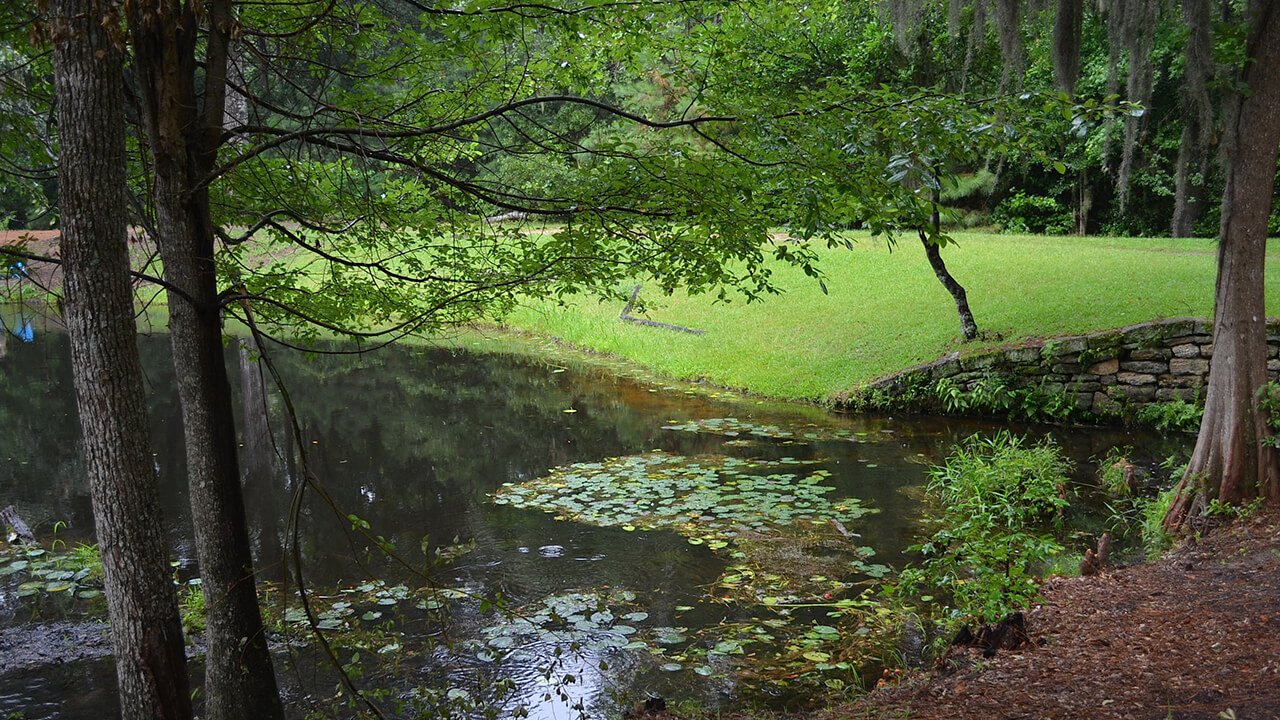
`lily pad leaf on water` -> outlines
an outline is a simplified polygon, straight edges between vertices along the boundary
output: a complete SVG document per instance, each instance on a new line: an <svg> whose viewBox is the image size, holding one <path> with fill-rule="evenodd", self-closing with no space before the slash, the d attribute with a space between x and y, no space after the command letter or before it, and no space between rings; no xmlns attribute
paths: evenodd
<svg viewBox="0 0 1280 720"><path fill-rule="evenodd" d="M854 498L834 499L827 497L836 490L823 482L828 472L816 471L803 478L792 472L780 473L769 471L789 463L718 456L691 457L654 452L553 468L545 477L523 483L503 485L493 498L511 507L539 509L576 522L603 527L635 528L639 526L670 529L685 536L692 545L706 545L713 550L726 550L743 526L760 530L790 525L799 520L851 522L870 512Z"/></svg>
<svg viewBox="0 0 1280 720"><path fill-rule="evenodd" d="M671 420L663 429L686 432L713 434L734 438L744 435L795 442L829 442L833 441L866 442L871 434L863 432L856 433L850 430L811 423L800 423L783 426L774 424L758 423L733 417L681 420ZM878 434L874 439L880 439Z"/></svg>

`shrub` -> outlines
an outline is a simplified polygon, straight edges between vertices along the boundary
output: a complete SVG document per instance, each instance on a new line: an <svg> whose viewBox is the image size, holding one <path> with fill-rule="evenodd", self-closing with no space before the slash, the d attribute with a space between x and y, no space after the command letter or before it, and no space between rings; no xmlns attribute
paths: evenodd
<svg viewBox="0 0 1280 720"><path fill-rule="evenodd" d="M1143 406L1137 413L1137 419L1144 424L1150 425L1163 432L1195 432L1199 429L1204 409L1201 404L1176 399L1165 402L1151 403Z"/></svg>
<svg viewBox="0 0 1280 720"><path fill-rule="evenodd" d="M1070 232L1073 226L1073 216L1071 211L1052 197L1026 194L1020 191L1000 201L991 214L991 221L1000 226L1005 232L1064 234Z"/></svg>
<svg viewBox="0 0 1280 720"><path fill-rule="evenodd" d="M951 600L943 624L992 623L1029 606L1038 596L1039 578L1036 572L1063 550L1050 530L1061 523L1061 511L1067 504L1065 493L1071 464L1050 440L1033 445L1004 431L991 438L971 436L952 453L945 466L932 469L928 490L938 509L930 522L937 527L927 542L911 548L923 556L921 564L903 569L895 594L915 596L928 603L937 594Z"/></svg>

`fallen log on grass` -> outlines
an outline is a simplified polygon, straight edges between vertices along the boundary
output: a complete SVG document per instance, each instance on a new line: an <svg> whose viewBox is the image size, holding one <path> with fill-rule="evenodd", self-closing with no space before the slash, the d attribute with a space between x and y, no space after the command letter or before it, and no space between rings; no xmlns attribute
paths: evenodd
<svg viewBox="0 0 1280 720"><path fill-rule="evenodd" d="M631 314L642 286L638 284L633 290L630 298L620 314L619 318L623 321L653 327L692 334L704 334L704 330L692 328L636 317Z"/></svg>

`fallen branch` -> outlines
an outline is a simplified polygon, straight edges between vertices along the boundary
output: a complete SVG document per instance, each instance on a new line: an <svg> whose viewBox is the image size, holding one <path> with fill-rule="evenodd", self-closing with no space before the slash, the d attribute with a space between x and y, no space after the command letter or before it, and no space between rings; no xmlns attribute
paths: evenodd
<svg viewBox="0 0 1280 720"><path fill-rule="evenodd" d="M633 290L629 300L621 312L619 318L620 320L642 325L681 332L698 335L705 334L705 330L697 329L636 317L631 314L642 286L638 283Z"/></svg>

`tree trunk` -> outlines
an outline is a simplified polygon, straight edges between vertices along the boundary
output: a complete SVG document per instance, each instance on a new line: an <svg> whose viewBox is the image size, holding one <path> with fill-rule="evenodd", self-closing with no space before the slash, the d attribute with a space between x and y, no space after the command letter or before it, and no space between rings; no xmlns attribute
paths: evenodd
<svg viewBox="0 0 1280 720"><path fill-rule="evenodd" d="M953 278L940 255L940 248L922 228L918 233L930 264L937 278L954 299L959 317L963 336L968 340L976 339L978 330L976 323L967 301L967 294L963 287ZM940 187L934 187L932 194L932 212L931 216L932 232L935 237L940 233Z"/></svg>
<svg viewBox="0 0 1280 720"><path fill-rule="evenodd" d="M1194 453L1178 491L1178 496L1165 518L1166 528L1179 529L1212 499L1235 504L1257 497L1280 499L1280 470L1257 394L1267 379L1264 298L1264 266L1267 224L1272 202L1271 189L1277 170L1277 152L1280 147L1280 0L1267 0L1250 4L1251 26L1249 53L1243 79L1249 91L1247 97L1237 98L1226 116L1224 159L1226 173L1220 234L1214 327L1214 354L1210 370L1205 412Z"/></svg>
<svg viewBox="0 0 1280 720"><path fill-rule="evenodd" d="M1175 180L1175 207L1171 225L1172 236L1182 238L1193 236L1195 224L1199 219L1205 194L1204 175L1207 170L1207 150L1197 146L1195 139L1196 135L1189 122L1183 129L1179 152L1176 163Z"/></svg>
<svg viewBox="0 0 1280 720"><path fill-rule="evenodd" d="M968 304L966 291L950 274L941 256L939 247L928 239L928 235L921 230L920 237L929 261L938 279L952 296L955 302L960 321L963 336L968 340L976 339L978 330L976 323Z"/></svg>
<svg viewBox="0 0 1280 720"><path fill-rule="evenodd" d="M54 44L55 91L60 137L60 225L65 297L63 306L72 349L73 373L97 534L103 562L104 580L123 719L191 718L191 709L183 640L167 558L157 484L150 448L142 374L137 347L127 249L126 183L121 54L107 36L103 7L90 0L56 0L51 6Z"/></svg>
<svg viewBox="0 0 1280 720"><path fill-rule="evenodd" d="M182 411L195 541L206 605L206 717L216 720L240 718L281 718L283 714L258 602L239 474L234 416L223 350L220 305L214 261L214 241L207 190L196 186L213 162L222 132L229 25L226 0L216 0L203 6L210 24L206 49L203 106L196 96L195 9L169 0L159 0L160 7L141 1L131 5L130 25L152 158L158 241L169 301L169 328Z"/></svg>

